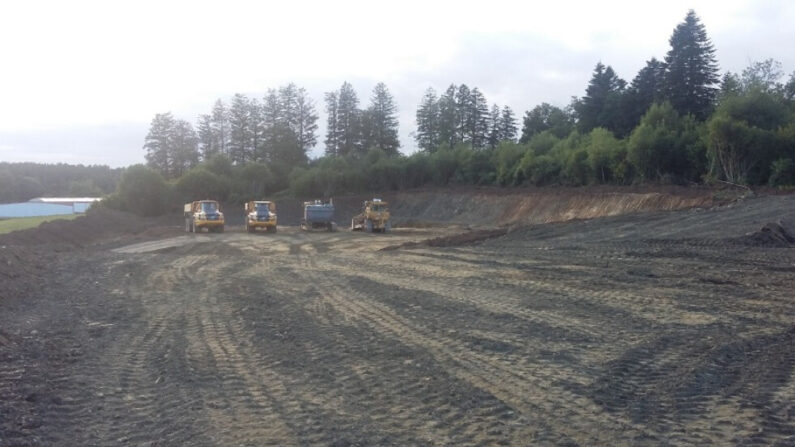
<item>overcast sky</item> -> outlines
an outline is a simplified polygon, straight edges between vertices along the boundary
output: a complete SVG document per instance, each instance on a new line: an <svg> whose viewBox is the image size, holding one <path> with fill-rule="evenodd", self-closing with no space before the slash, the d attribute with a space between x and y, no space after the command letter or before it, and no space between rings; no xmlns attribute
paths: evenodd
<svg viewBox="0 0 795 447"><path fill-rule="evenodd" d="M195 124L198 114L208 113L217 97L227 101L236 91L260 98L267 89L293 82L309 91L320 114L321 129L312 156L322 154L325 128L323 93L350 81L365 108L376 82L385 82L399 105L402 152L414 152L414 114L424 91L430 86L441 92L451 83L480 87L490 104L510 105L519 117L542 101L565 107L573 96L581 96L598 60L612 67L629 82L652 56L662 59L669 48L668 37L692 7L698 14L716 48L721 71L741 72L750 62L773 58L781 62L786 73L795 72L795 2L788 0L771 1L549 1L354 1L221 1L211 2L189 1L68 1L2 2L0 12L0 161L59 162L123 166L144 161L143 141L155 113L170 112Z"/></svg>

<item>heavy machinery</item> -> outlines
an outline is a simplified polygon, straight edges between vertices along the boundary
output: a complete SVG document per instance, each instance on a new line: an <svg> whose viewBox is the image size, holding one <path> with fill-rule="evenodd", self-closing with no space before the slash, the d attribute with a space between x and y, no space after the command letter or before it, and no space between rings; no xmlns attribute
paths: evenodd
<svg viewBox="0 0 795 447"><path fill-rule="evenodd" d="M277 230L277 221L276 206L274 202L266 201L250 201L245 204L245 210L246 214L245 223L246 231L250 233L255 232L257 228L262 228L269 232L275 233Z"/></svg>
<svg viewBox="0 0 795 447"><path fill-rule="evenodd" d="M375 198L372 200L364 201L361 213L353 217L351 223L351 230L362 230L369 233L374 231L389 232L391 229L390 215L388 207L388 203L379 199Z"/></svg>
<svg viewBox="0 0 795 447"><path fill-rule="evenodd" d="M224 216L217 201L213 200L201 200L184 204L185 232L200 232L203 228L207 228L209 232L224 232Z"/></svg>
<svg viewBox="0 0 795 447"><path fill-rule="evenodd" d="M333 200L330 199L327 203L320 200L310 201L303 204L304 208L303 217L300 223L301 230L306 230L324 228L330 232L336 230L336 223L333 221L335 209L333 204Z"/></svg>

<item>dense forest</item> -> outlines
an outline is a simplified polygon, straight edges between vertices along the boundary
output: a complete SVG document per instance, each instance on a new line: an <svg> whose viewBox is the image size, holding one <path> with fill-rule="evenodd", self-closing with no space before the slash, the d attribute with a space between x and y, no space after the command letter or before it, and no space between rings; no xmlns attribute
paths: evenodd
<svg viewBox="0 0 795 447"><path fill-rule="evenodd" d="M322 98L326 116L325 155L312 160L308 154L318 143L318 109L305 90L292 83L267 91L261 99L235 94L227 104L219 98L208 113L199 116L195 126L168 113L156 114L144 143L147 165L128 168L111 203L134 209L131 200L141 200L136 188L146 188L163 203L151 205L150 214L167 205L164 201L206 197L235 202L277 194L320 197L349 192L382 191L426 186L465 185L551 185L632 184L650 182L686 184L724 181L741 184L791 187L795 182L795 72L786 77L780 63L771 59L754 62L740 73L720 72L714 47L697 15L690 10L669 38L670 49L661 60L653 56L629 83L620 77L610 65L597 61L583 97L575 97L564 108L545 103L530 108L519 120L509 106L490 105L480 88L453 84L440 92L428 87L416 112L416 128L412 134L419 151L407 156L399 152L397 105L385 83L376 84L364 108L353 86L346 82ZM94 179L92 185L107 193L105 180Z"/></svg>

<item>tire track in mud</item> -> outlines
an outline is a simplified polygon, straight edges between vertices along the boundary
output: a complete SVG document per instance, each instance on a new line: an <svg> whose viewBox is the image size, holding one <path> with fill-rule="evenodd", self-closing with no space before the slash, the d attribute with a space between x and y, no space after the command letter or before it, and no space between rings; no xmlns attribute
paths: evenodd
<svg viewBox="0 0 795 447"><path fill-rule="evenodd" d="M303 266L294 262L302 257L294 255L279 261L280 271L268 280L268 289L289 290L291 294L284 299L294 299L298 303L304 301L304 312L313 318L307 320L291 314L291 322L301 321L301 338L290 352L304 364L313 365L310 371L292 373L282 370L282 376L293 392L293 398L322 424L315 431L324 434L314 442L302 442L307 445L328 445L338 442L360 445L423 445L438 443L475 445L471 438L478 433L466 433L467 429L451 410L452 402L444 401L445 394L456 388L433 387L439 380L434 373L422 370L426 377L418 376L417 366L410 360L404 362L394 356L410 358L414 356L393 339L382 340L372 333L362 332L347 322L328 305L318 306L317 287L323 288L323 284L307 282L305 278L294 273ZM300 242L292 254L313 255L316 244ZM480 415L485 418L496 418L494 413ZM296 284L305 284L304 289L296 290ZM430 420L416 415L434 415ZM434 405L441 400L444 405Z"/></svg>
<svg viewBox="0 0 795 447"><path fill-rule="evenodd" d="M30 404L45 412L17 434L2 433L0 442L40 445L317 445L695 445L788 445L795 437L792 403L795 399L791 287L793 251L740 249L659 242L573 244L565 240L495 240L473 247L373 253L384 240L347 234L280 233L274 237L224 234L210 242L145 254L109 254L102 260L125 260L105 276L86 271L67 283L64 295L110 289L97 303L120 308L80 317L81 331L99 342L83 345L84 353L67 350L50 364L63 367L40 375L34 363L0 363L0 393L23 383L33 383ZM37 402L36 381L50 383L48 401ZM575 354L570 359L538 355L542 350ZM535 338L544 328L558 332ZM476 338L492 340L496 345L481 344Z"/></svg>
<svg viewBox="0 0 795 447"><path fill-rule="evenodd" d="M651 424L647 421L643 422L648 431L637 439L654 439L654 432L663 433L663 438L691 443L708 442L708 443L723 442L742 432L741 426L757 426L758 416L750 415L751 419L737 422L737 429L726 430L726 420L711 415L709 408L738 408L737 413L743 414L749 411L739 410L743 406L732 404L721 396L700 395L687 392L676 398L681 403L671 415ZM652 360L639 358L640 363L627 373L622 375L626 382L640 390L655 388L655 384L669 382L678 374L693 374L681 367L692 363L694 353L690 349L664 348ZM356 314L355 304L344 301L358 301L369 310L359 309L359 316L365 319L370 318L371 322L381 318L388 320L394 316L392 309L380 309L382 315L378 315L377 308L372 301L367 299L378 293L374 288L371 292L364 291L364 295L351 292L350 283L338 279L347 277L344 271L336 276L337 265L350 265L350 263L323 257L313 265L308 265L307 272L318 266L318 271L328 273L322 280L324 284L336 278L342 288L335 303L348 312ZM685 321L681 323L690 313L688 309L679 310L679 315L666 323L669 328L659 326L661 322L653 322L657 328L652 331L641 331L635 337L636 342L628 340L615 346L606 358L614 358L636 343L651 340L667 333L684 341L687 348L687 341L703 335L704 323L695 324ZM381 265L368 257L363 263L375 271L384 266L385 276L399 280L401 273L399 268L388 263ZM401 284L410 290L416 284L421 284L420 290L428 289L429 276L411 275L410 284ZM685 420L699 428L694 436L681 429L673 430L669 428L681 425ZM601 300L614 303L616 294L596 293ZM570 295L586 293L586 291L576 286L563 288ZM606 409L613 413L625 411L626 407L606 405ZM606 351L605 347L599 346L601 351L594 361L600 356L604 362ZM579 393L590 394L583 386L572 388ZM404 321L393 320L392 324L411 326ZM561 277L559 281L568 284L572 282L571 278ZM358 272L359 277L373 277L366 273ZM774 329L767 327L760 333L765 334ZM611 372L608 376L614 385L616 381ZM754 333L747 329L742 329L746 336ZM680 299L671 303L677 306L681 305ZM572 304L576 306L579 301L575 299ZM725 305L724 300L719 300L720 305ZM415 329L417 322L411 321ZM397 332L393 327L388 330ZM626 333L622 332L622 336L626 337ZM630 360L631 365L636 364Z"/></svg>
<svg viewBox="0 0 795 447"><path fill-rule="evenodd" d="M489 278L503 278L523 288L553 294L583 303L589 302L594 305L610 305L618 312L629 311L650 324L674 324L707 316L683 307L683 288L672 285L668 276L643 283L640 289L634 284L634 288L624 283L627 272L633 273L640 266L648 265L648 260L634 256L628 259L625 254L621 270L622 276L611 278L610 272L616 273L617 265L608 266L591 263L594 268L605 270L601 283L585 283L574 275L567 274L559 268L555 271L540 272L534 265L518 267L512 263L493 260L482 265L482 276ZM726 307L729 316L743 318L753 318L767 323L772 319L783 325L787 325L794 315L790 312L778 315L770 315L766 308L772 302L786 301L788 297L785 291L772 288L762 289L753 286L753 295L766 298L764 302L753 303L745 297ZM748 291L726 290L719 294L696 283L696 287L686 290L687 306L692 307L694 298L711 306L717 300L722 300L726 294L749 295ZM673 263L654 263L655 269L669 274L680 271L679 285L683 281L693 283L693 270ZM550 256L544 257L552 264L569 263L591 250L584 250L580 252L565 252L565 260ZM411 253L431 262L435 259L454 260L459 256L448 253L442 255L420 252ZM507 253L500 252L494 259L515 257ZM714 269L716 265L700 263L701 267ZM489 263L499 265L499 268L490 267ZM719 270L715 272L714 276L722 276ZM470 261L461 261L465 267ZM645 270L641 267L641 277ZM657 275L650 275L653 280ZM708 270L704 274L710 275Z"/></svg>
<svg viewBox="0 0 795 447"><path fill-rule="evenodd" d="M253 362L238 334L240 329L239 323L226 309L227 291L222 289L228 285L223 281L224 273L234 268L234 263L227 258L202 256L207 262L191 275L201 281L194 280L187 303L191 310L185 330L189 353L186 357L186 362L194 370L209 369L210 374L198 383L197 390L203 401L202 409L213 428L212 435L218 445L298 445L295 436L285 419L287 399L283 398L285 390L279 379L264 365ZM181 268L177 271L185 273L186 269ZM180 268L184 262L178 261Z"/></svg>
<svg viewBox="0 0 795 447"><path fill-rule="evenodd" d="M715 444L744 439L752 444L768 445L775 439L793 438L794 429L777 424L763 435L747 436L765 421L778 421L778 417L766 417L755 406L775 406L777 415L781 412L780 398L776 404L766 404L769 398L725 396L723 387L733 387L738 385L719 385L716 393L710 390L715 379L730 374L725 369L740 370L753 369L753 363L737 363L737 359L710 356L703 353L730 351L738 339L752 340L756 337L770 337L792 328L792 306L782 302L788 280L783 279L792 259L788 252L780 252L781 258L759 255L745 257L746 252L734 249L721 253L719 244L711 244L706 248L700 248L684 262L667 254L643 260L643 245L634 244L634 251L621 254L611 244L607 248L590 246L588 251L566 254L566 261L574 255L587 260L589 252L614 254L628 262L618 268L627 268L632 262L650 266L653 271L665 272L666 276L660 279L655 275L644 281L641 291L655 290L655 294L665 293L676 294L673 303L683 310L674 321L657 327L646 336L626 348L630 348L597 379L596 388L603 387L619 399L597 394L593 397L613 412L625 412L635 420L664 433L673 442L688 444ZM755 270L766 277L766 286L753 283L743 287L714 287L692 279L694 270L700 274L746 281ZM690 316L702 313L720 316L708 321L687 321ZM786 384L788 379L759 377L753 380L763 383ZM677 276L694 287L672 286L669 277ZM772 371L789 371L795 366L790 354L789 366L773 366ZM709 336L711 326L724 332L722 337ZM604 287L615 290L623 287L611 281ZM781 311L778 315L770 315L769 308L771 304ZM562 276L557 281L570 284L573 279ZM677 342L658 344L662 338ZM730 277L726 270L736 272ZM706 336L708 343L700 343Z"/></svg>
<svg viewBox="0 0 795 447"><path fill-rule="evenodd" d="M330 291L323 296L344 313L362 322L377 331L399 339L403 342L430 352L435 359L460 378L490 393L542 426L559 442L565 439L587 444L603 444L615 441L619 432L628 440L654 437L653 433L622 418L618 418L603 411L601 407L587 399L569 392L556 385L552 373L525 372L514 358L495 358L473 351L455 339L436 335L432 331L398 315L386 306L340 283L334 274L330 274L316 264L311 257L305 257L305 270L309 278L324 285ZM558 392L554 399L545 398L542 402L533 401L532 397L547 396L551 391ZM572 418L574 427L559 423L559 417Z"/></svg>
<svg viewBox="0 0 795 447"><path fill-rule="evenodd" d="M143 312L139 319L131 323L128 332L133 336L116 345L106 358L113 360L104 375L114 381L106 386L110 392L104 399L103 412L111 416L102 427L102 439L118 444L169 443L193 443L206 446L207 439L202 429L201 415L196 411L201 405L180 380L179 375L183 355L185 315L181 305L184 301L176 291L193 281L192 272L204 266L206 259L191 256L178 258L147 275L137 275L133 283L126 284L124 296L139 303ZM129 261L143 267L145 259L152 259L151 254Z"/></svg>
<svg viewBox="0 0 795 447"><path fill-rule="evenodd" d="M48 445L130 445L163 440L167 441L174 437L193 442L199 438L193 429L175 422L174 415L180 414L186 400L180 388L161 382L159 377L151 375L167 361L159 355L163 353L163 335L172 331L173 320L156 315L151 318L136 318L132 320L119 320L107 324L89 325L88 340L79 341L85 351L74 362L52 372L48 380L50 404L45 407L41 426L47 428L42 438ZM134 283L139 279L124 275L117 275L118 281L110 296L146 308L139 300L146 299L146 294L137 292L141 284ZM112 299L107 301L110 313L99 314L106 316L117 314L120 304ZM107 267L106 277L110 277L116 268L116 263ZM73 338L80 335L80 330L71 333ZM72 304L79 308L85 304L77 302ZM182 393L183 399L174 398Z"/></svg>

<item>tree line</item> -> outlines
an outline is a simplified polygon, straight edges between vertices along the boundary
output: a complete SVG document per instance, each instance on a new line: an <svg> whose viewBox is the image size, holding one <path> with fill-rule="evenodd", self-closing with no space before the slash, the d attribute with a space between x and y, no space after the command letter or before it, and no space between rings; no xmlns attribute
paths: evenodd
<svg viewBox="0 0 795 447"><path fill-rule="evenodd" d="M145 143L148 165L188 197L192 184L201 189L214 184L221 199L242 200L247 197L277 193L308 196L450 184L545 185L631 184L641 182L695 183L722 181L746 184L795 185L795 72L786 79L780 63L770 59L752 63L743 72L720 75L714 47L697 15L691 10L672 32L665 58L652 57L629 83L620 77L610 65L598 61L583 95L562 108L545 102L526 111L521 120L521 132L511 107L490 106L480 88L453 83L439 95L432 87L426 90L417 109L414 139L420 151L407 156L399 152L397 105L383 82L376 85L367 108L360 108L357 93L349 82L324 96L327 125L324 156L311 160L306 154L317 142L317 111L304 90L292 85L269 91L261 101L236 94L228 108L219 100L210 114L199 117L198 132L191 133L190 124L164 114L156 117Z"/></svg>
<svg viewBox="0 0 795 447"><path fill-rule="evenodd" d="M199 115L195 129L189 122L174 118L170 112L155 115L144 143L147 164L166 178L177 178L198 164L200 160L208 160L217 155L227 156L233 164L264 163L285 169L308 162L307 151L316 144L316 136L318 116L313 103L306 90L291 83L277 89L269 89L261 100L237 93L233 96L228 107L220 98L216 101L210 113Z"/></svg>
<svg viewBox="0 0 795 447"><path fill-rule="evenodd" d="M7 202L18 202L27 201L33 198L45 196L59 197L66 195L77 197L100 197L114 192L123 171L121 168L113 169L106 166L92 166L60 164L45 164L28 162L18 163L0 162L0 203Z"/></svg>

